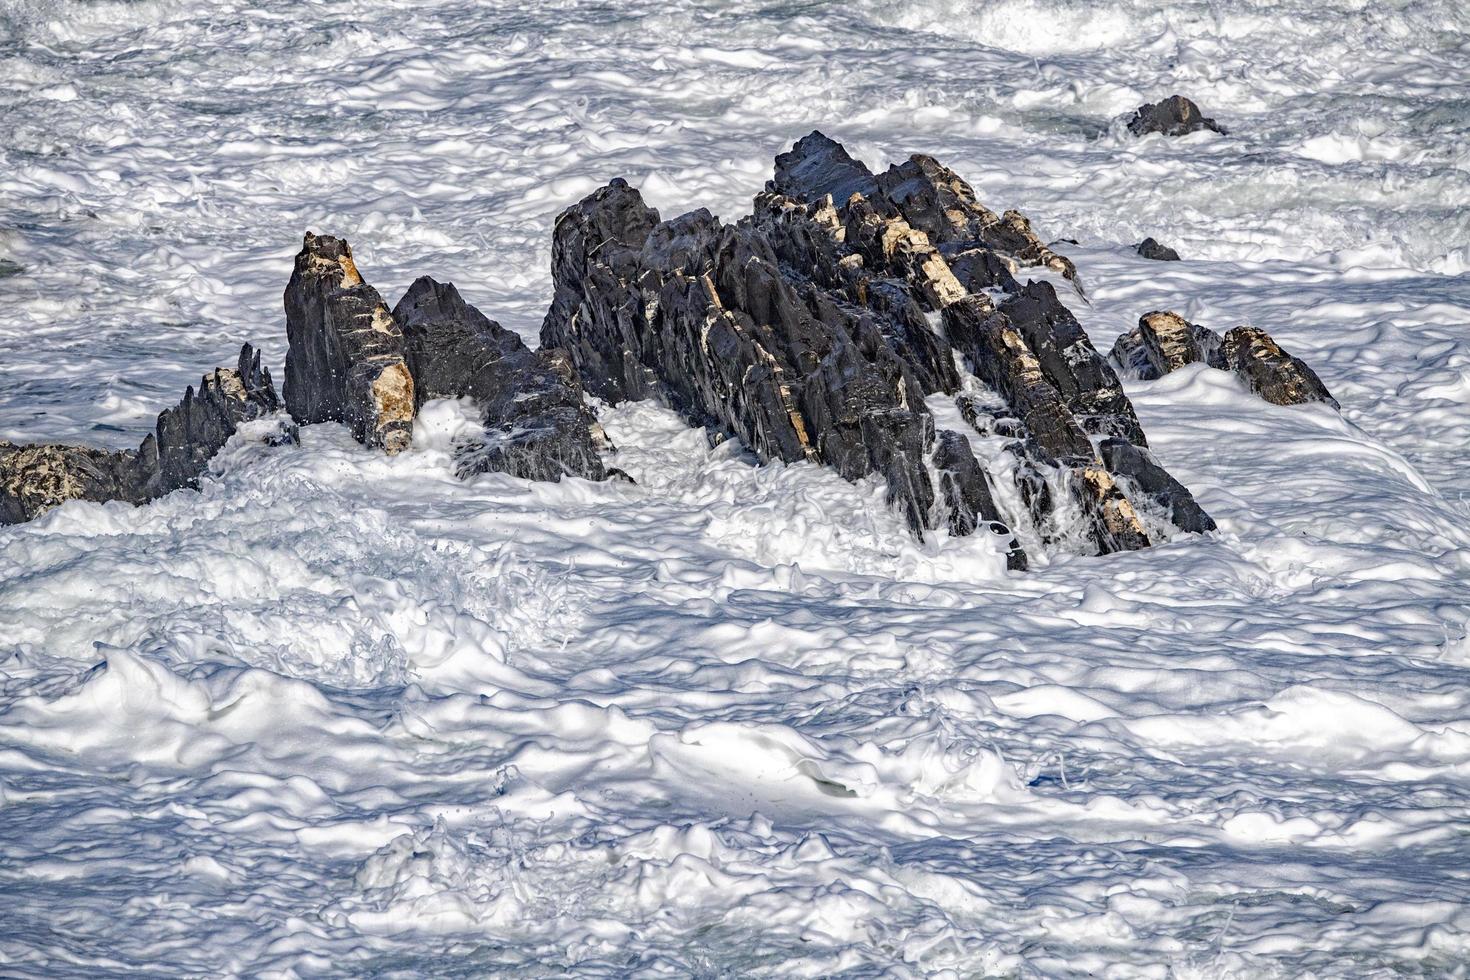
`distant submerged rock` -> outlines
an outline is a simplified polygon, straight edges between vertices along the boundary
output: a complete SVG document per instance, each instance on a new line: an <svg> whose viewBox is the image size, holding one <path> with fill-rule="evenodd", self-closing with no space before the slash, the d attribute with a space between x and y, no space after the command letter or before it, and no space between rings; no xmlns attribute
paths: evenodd
<svg viewBox="0 0 1470 980"><path fill-rule="evenodd" d="M1146 104L1137 108L1127 124L1128 131L1137 137L1156 132L1166 136L1180 136L1206 129L1224 135L1227 131L1212 118L1204 117L1198 106L1189 99L1179 95L1174 95L1157 103Z"/></svg>
<svg viewBox="0 0 1470 980"><path fill-rule="evenodd" d="M1136 248L1137 254L1146 259L1165 261L1180 261L1180 256L1174 249L1163 245L1151 237L1147 237Z"/></svg>

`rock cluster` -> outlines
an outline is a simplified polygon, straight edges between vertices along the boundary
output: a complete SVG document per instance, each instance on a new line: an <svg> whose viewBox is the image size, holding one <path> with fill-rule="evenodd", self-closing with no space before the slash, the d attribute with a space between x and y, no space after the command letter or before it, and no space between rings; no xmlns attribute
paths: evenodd
<svg viewBox="0 0 1470 980"><path fill-rule="evenodd" d="M737 437L763 460L824 463L852 481L875 474L885 479L891 500L917 534L941 527L960 535L984 527L1006 538L1013 568L1026 562L1016 531L1044 546L1072 544L1099 553L1147 547L1172 527L1199 531L1213 526L1185 490L1149 457L1142 429L1115 373L1049 283L1015 279L1024 266L1045 266L1075 281L1076 267L1044 245L1018 211L998 216L978 202L970 185L934 159L920 154L877 175L830 138L814 132L776 159L775 173L750 216L731 226L702 210L664 221L625 180L614 180L559 216L553 239L554 300L542 328L542 345L566 349L591 392L608 401L655 397L718 438ZM939 429L926 398L955 397L971 433ZM1116 439L1131 450L1102 452L1093 444Z"/></svg>
<svg viewBox="0 0 1470 980"><path fill-rule="evenodd" d="M625 180L615 179L558 216L552 243L553 296L537 350L464 301L455 286L421 276L391 310L360 274L345 240L307 233L284 296L289 342L283 405L295 423L342 422L365 444L393 454L409 447L415 413L431 398L470 398L482 420L484 437L457 450L459 474L496 471L534 480L617 476L603 458L611 450L583 391L607 401L656 398L717 440L736 438L763 461L818 463L853 481L878 477L913 533L993 534L1014 569L1028 566L1027 548L1103 553L1147 548L1177 532L1209 532L1215 525L1186 489L1154 457L1117 372L1151 379L1197 361L1234 371L1264 398L1280 404L1332 399L1313 372L1259 330L1241 326L1221 337L1168 311L1148 314L1103 357L1048 280L1017 278L1027 268L1044 268L1077 285L1077 268L1043 242L1022 213L990 211L961 176L922 153L877 175L833 140L815 131L781 154L750 215L728 224L702 209L664 221ZM169 410L137 451L109 452L81 447L0 445L0 522L21 522L66 499L145 501L198 482L210 459L246 421L276 419L256 434L273 442L296 439L258 355L247 345L235 370L217 370ZM1187 101L1166 111L1188 120L1199 114ZM1149 239L1139 253L1178 258Z"/></svg>
<svg viewBox="0 0 1470 980"><path fill-rule="evenodd" d="M281 407L268 371L261 366L259 353L245 344L234 369L220 368L203 377L198 390L188 388L181 403L159 414L154 432L148 435L137 450L111 451L81 446L0 443L0 524L23 523L68 500L147 502L178 489L196 488L210 460L244 423L269 418ZM279 419L275 425L263 427L259 437L272 443L296 440L295 427Z"/></svg>
<svg viewBox="0 0 1470 980"><path fill-rule="evenodd" d="M1192 324L1174 312L1156 311L1143 315L1137 326L1117 339L1108 358L1116 369L1141 380L1152 380L1192 363L1204 363L1214 368L1235 372L1251 391L1276 405L1294 405L1320 401L1339 407L1317 375L1305 362L1285 352L1263 329L1242 325L1228 331L1223 337L1206 327Z"/></svg>
<svg viewBox="0 0 1470 980"><path fill-rule="evenodd" d="M1228 132L1212 118L1204 117L1198 106L1189 99L1179 95L1174 95L1157 103L1150 103L1139 107L1128 121L1127 128L1135 137L1157 132L1166 136L1179 136L1203 130L1224 134Z"/></svg>

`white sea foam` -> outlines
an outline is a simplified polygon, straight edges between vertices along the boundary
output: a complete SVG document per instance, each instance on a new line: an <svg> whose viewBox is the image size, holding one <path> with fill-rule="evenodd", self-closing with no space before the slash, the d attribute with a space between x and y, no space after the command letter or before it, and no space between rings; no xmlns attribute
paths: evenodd
<svg viewBox="0 0 1470 980"><path fill-rule="evenodd" d="M1274 408L1202 365L1129 388L1156 454L1219 522L1220 532L1102 559L1059 558L1016 576L987 538L912 540L875 483L850 484L812 465L762 467L650 403L603 409L629 484L454 477L454 449L477 435L472 411L453 401L427 406L408 454L383 459L332 425L306 426L299 449L232 443L199 493L179 492L143 509L74 503L0 535L0 967L9 975L583 975L1456 976L1470 957L1464 838L1470 774L1470 283L1467 8L1450 0L1237 2L866 0L853 4L411 4L0 1L0 437L134 446L156 411L251 339L279 375L285 347L280 295L303 231L342 234L389 303L420 273L452 281L481 309L532 339L548 302L551 219L611 176L627 176L668 216L699 205L736 219L791 140L818 126L874 165L929 151L970 178L989 205L1020 208L1077 263L1092 303L1077 312L1100 348L1151 309L1173 308L1216 329L1254 322L1315 367L1344 407ZM1231 134L1131 140L1118 117L1175 90L1196 98ZM1183 263L1146 262L1131 250L1147 234L1179 249Z"/></svg>

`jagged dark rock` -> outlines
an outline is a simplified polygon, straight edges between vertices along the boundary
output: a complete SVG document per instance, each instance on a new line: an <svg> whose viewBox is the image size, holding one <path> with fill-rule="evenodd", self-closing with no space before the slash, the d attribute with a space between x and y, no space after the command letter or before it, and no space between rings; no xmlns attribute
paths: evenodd
<svg viewBox="0 0 1470 980"><path fill-rule="evenodd" d="M1317 375L1306 363L1284 351L1264 330L1248 326L1239 326L1227 332L1221 340L1216 359L1217 365L1235 373L1244 380L1251 390L1266 401L1278 405L1296 405L1319 401L1326 402L1336 409L1339 405Z"/></svg>
<svg viewBox="0 0 1470 980"><path fill-rule="evenodd" d="M1150 236L1144 239L1136 248L1137 254L1146 259L1165 261L1180 261L1180 256L1174 249L1163 245Z"/></svg>
<svg viewBox="0 0 1470 980"><path fill-rule="evenodd" d="M1092 444L1058 391L1047 379L1038 358L1009 319L992 308L983 296L972 296L947 308L943 314L946 331L952 343L967 359L975 374L1005 399L1027 431L1051 459L1074 462L1093 458Z"/></svg>
<svg viewBox="0 0 1470 980"><path fill-rule="evenodd" d="M156 449L150 449L147 439L139 453L145 457L156 451L158 466L158 496L183 488L197 488L208 463L243 423L266 418L279 410L281 405L268 371L262 367L259 353L248 344L243 346L235 370L218 369L203 378L197 393L191 386L180 404L161 413L158 417L153 438ZM294 426L287 424L275 431L263 434L263 438L276 444L297 441Z"/></svg>
<svg viewBox="0 0 1470 980"><path fill-rule="evenodd" d="M972 248L946 254L946 259L953 274L967 292L974 293L994 289L1007 293L1018 292L1021 288L1007 263L994 250L983 248Z"/></svg>
<svg viewBox="0 0 1470 980"><path fill-rule="evenodd" d="M955 244L984 247L1008 256L1021 266L1047 266L1071 279L1076 279L1076 268L1070 260L1055 253L1036 236L1028 220L1020 212L1012 210L999 215L979 204L971 186L951 170L927 155L916 154L903 164L895 165L876 179L882 194L913 228L923 231L935 245Z"/></svg>
<svg viewBox="0 0 1470 980"><path fill-rule="evenodd" d="M1105 468L1114 476L1128 479L1145 495L1166 513L1172 524L1187 532L1202 533L1215 530L1215 523L1198 504L1188 490L1159 465L1149 452L1122 439L1110 438L1101 441L1098 446L1099 454Z"/></svg>
<svg viewBox="0 0 1470 980"><path fill-rule="evenodd" d="M1074 263L1050 250L1036 235L1024 215L1014 210L999 215L978 203L971 187L956 174L928 155L918 154L877 177L838 142L816 131L794 144L792 150L777 157L775 176L766 189L807 204L816 204L828 196L840 212L849 208L853 194L861 195L873 213L885 218L902 218L908 230L922 232L931 246L981 247L1004 255L1009 261L1022 266L1045 265L1076 281Z"/></svg>
<svg viewBox="0 0 1470 980"><path fill-rule="evenodd" d="M1242 325L1227 332L1223 338L1208 328L1190 323L1174 312L1156 311L1143 315L1137 327L1117 339L1109 355L1109 361L1118 371L1141 380L1153 380L1191 363L1206 363L1215 368L1234 372L1260 397L1277 405L1291 405L1322 401L1340 407L1316 374L1305 362L1287 353L1262 329Z"/></svg>
<svg viewBox="0 0 1470 980"><path fill-rule="evenodd" d="M876 473L886 479L890 500L917 533L947 521L925 464L935 447L935 429L912 371L892 350L872 317L810 280L792 277L753 225L726 226L701 209L663 223L625 181L616 180L565 212L557 221L553 252L555 297L542 331L542 344L569 350L589 390L610 401L656 397L692 422L737 437L763 460L823 462L851 481Z"/></svg>
<svg viewBox="0 0 1470 980"><path fill-rule="evenodd" d="M1176 313L1165 311L1153 311L1141 317L1137 326L1117 339L1109 355L1109 361L1117 371L1140 380L1154 380L1187 364L1211 361L1220 342L1219 336L1207 328L1190 323Z"/></svg>
<svg viewBox="0 0 1470 980"><path fill-rule="evenodd" d="M1135 136L1158 133L1168 136L1178 136L1207 129L1224 135L1227 131L1213 119L1204 117L1196 104L1183 96L1175 95L1158 102L1140 106L1127 123L1128 130Z"/></svg>
<svg viewBox="0 0 1470 980"><path fill-rule="evenodd" d="M843 145L815 130L795 143L792 149L775 157L775 174L767 189L806 203L815 203L829 196L837 207L843 207L854 193L870 199L878 195L878 181L867 166L849 155Z"/></svg>
<svg viewBox="0 0 1470 980"><path fill-rule="evenodd" d="M495 471L529 479L555 481L567 474L595 481L607 476L592 435L601 430L585 403L568 359L560 351L532 352L519 337L465 302L455 287L424 276L415 281L393 309L393 318L403 331L406 361L413 376L416 408L432 398L473 398L486 430L485 442L463 448L458 457L460 473Z"/></svg>
<svg viewBox="0 0 1470 980"><path fill-rule="evenodd" d="M864 251L859 251L853 244L864 235L863 222L868 212L861 208L844 223L828 199L808 205L768 190L757 196L754 213L740 223L758 233L768 243L788 278L809 280L828 291L840 291L852 305L867 307L887 345L909 366L924 393L954 391L959 381L948 343L932 328L921 303L943 296L949 299L964 293L944 263L920 236L913 236L899 218L881 219L896 225L890 233L869 229Z"/></svg>
<svg viewBox="0 0 1470 980"><path fill-rule="evenodd" d="M1029 282L1023 289L1009 297L999 308L1020 333L1035 356L1046 379L1059 393L1082 429L1090 434L1122 437L1137 445L1147 446L1143 430L1115 372L1096 350L1079 322L1059 300L1053 287L1047 282Z"/></svg>
<svg viewBox="0 0 1470 980"><path fill-rule="evenodd" d="M197 392L190 386L180 404L159 414L154 431L147 436L138 450L110 451L81 446L49 445L17 445L0 442L0 525L27 521L70 499L103 502L116 500L139 505L178 489L197 488L210 460L244 423L267 418L281 407L268 372L261 367L259 353L244 345L235 369L218 369L203 378ZM259 435L272 444L296 440L295 426L282 422Z"/></svg>
<svg viewBox="0 0 1470 980"><path fill-rule="evenodd" d="M376 290L362 281L346 241L307 232L284 296L289 346L284 381L285 404L291 415L301 424L336 421L348 424L358 441L393 454L409 447L415 406L414 382L404 358L402 332Z"/></svg>

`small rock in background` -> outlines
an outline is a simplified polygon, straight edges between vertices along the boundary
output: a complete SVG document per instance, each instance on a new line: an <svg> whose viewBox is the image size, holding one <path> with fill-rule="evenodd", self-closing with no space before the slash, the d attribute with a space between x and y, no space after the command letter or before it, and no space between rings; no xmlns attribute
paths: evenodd
<svg viewBox="0 0 1470 980"><path fill-rule="evenodd" d="M1340 407L1316 374L1306 363L1284 351L1264 330L1248 326L1239 326L1227 332L1221 341L1217 356L1217 366L1230 370L1243 379L1251 390L1266 401L1278 405L1294 405L1320 401L1328 403L1335 409Z"/></svg>
<svg viewBox="0 0 1470 980"><path fill-rule="evenodd" d="M1141 317L1138 326L1117 338L1108 359L1117 371L1140 380L1154 380L1191 363L1206 363L1217 369L1234 372L1256 395L1276 405L1293 405L1321 401L1340 407L1316 374L1305 362L1285 352L1264 329L1241 325L1227 332L1223 338L1208 328L1190 323L1176 313L1156 310Z"/></svg>
<svg viewBox="0 0 1470 980"><path fill-rule="evenodd" d="M1135 136L1158 133L1168 136L1179 136L1202 130L1209 130L1223 135L1227 131L1213 119L1204 117L1196 104L1183 96L1175 95L1156 103L1146 104L1137 108L1127 124L1128 131Z"/></svg>
<svg viewBox="0 0 1470 980"><path fill-rule="evenodd" d="M1163 245L1150 236L1144 239L1136 248L1137 254L1146 259L1165 261L1180 261L1180 256L1174 249Z"/></svg>

